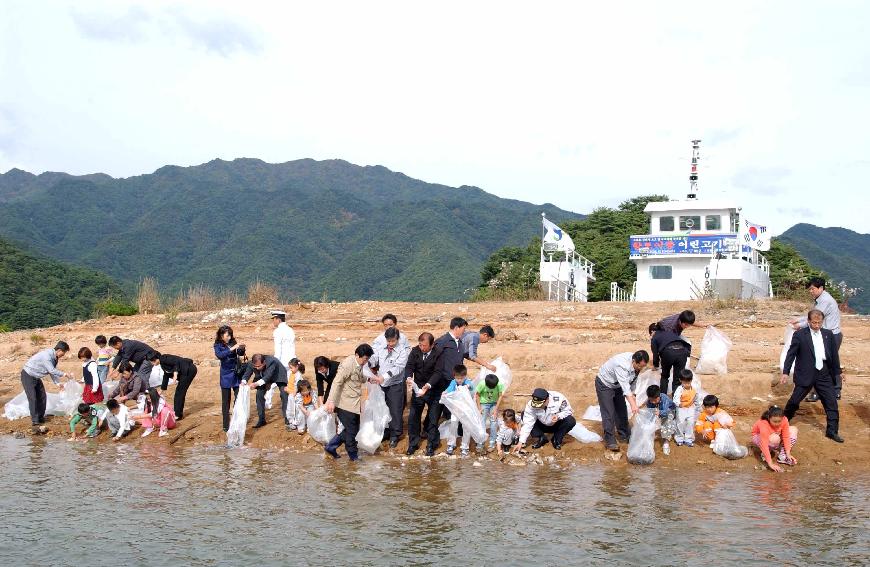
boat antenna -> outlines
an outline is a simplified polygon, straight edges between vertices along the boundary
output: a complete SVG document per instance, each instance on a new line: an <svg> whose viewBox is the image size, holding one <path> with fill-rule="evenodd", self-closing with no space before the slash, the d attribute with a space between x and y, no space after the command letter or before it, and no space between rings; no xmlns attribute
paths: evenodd
<svg viewBox="0 0 870 567"><path fill-rule="evenodd" d="M690 174L689 178L690 184L690 188L687 197L689 200L693 200L697 198L698 188L698 162L700 158L699 149L701 140L692 140L692 153Z"/></svg>

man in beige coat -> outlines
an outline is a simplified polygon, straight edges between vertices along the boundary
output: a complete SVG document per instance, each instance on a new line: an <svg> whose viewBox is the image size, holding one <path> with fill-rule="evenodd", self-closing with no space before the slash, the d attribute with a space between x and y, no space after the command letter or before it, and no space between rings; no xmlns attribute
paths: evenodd
<svg viewBox="0 0 870 567"><path fill-rule="evenodd" d="M378 383L382 382L381 378L374 376L367 378L362 371L375 351L367 344L360 344L353 355L349 356L342 362L332 383L329 396L325 406L327 412L331 413L335 412L344 428L342 432L334 437L324 448L327 454L335 458L340 458L337 450L343 443L351 461L357 461L358 455L356 437L360 427L362 385L368 380Z"/></svg>

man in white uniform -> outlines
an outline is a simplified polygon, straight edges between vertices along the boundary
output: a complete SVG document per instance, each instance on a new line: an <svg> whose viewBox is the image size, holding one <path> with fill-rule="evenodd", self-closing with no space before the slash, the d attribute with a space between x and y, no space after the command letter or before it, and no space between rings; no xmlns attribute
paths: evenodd
<svg viewBox="0 0 870 567"><path fill-rule="evenodd" d="M273 310L270 314L273 327L274 355L288 371L289 377L289 361L296 357L295 348L295 333L292 328L287 325L286 320L286 312L279 310ZM273 394L278 385L273 383L266 395L266 409L271 409Z"/></svg>

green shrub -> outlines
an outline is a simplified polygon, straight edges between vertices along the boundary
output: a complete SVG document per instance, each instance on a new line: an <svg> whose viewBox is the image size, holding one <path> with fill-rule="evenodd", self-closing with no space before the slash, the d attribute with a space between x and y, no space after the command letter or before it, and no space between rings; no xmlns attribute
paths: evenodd
<svg viewBox="0 0 870 567"><path fill-rule="evenodd" d="M119 300L111 299L107 299L101 302L100 302L95 305L95 313L99 316L129 316L136 315L138 312L137 306L125 303Z"/></svg>
<svg viewBox="0 0 870 567"><path fill-rule="evenodd" d="M9 325L5 324L0 324L0 333L7 333L12 331L11 327Z"/></svg>

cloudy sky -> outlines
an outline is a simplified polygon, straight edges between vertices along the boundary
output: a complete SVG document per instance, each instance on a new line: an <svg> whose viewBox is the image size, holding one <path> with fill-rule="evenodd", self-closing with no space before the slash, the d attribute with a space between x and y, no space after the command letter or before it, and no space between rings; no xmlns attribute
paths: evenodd
<svg viewBox="0 0 870 567"><path fill-rule="evenodd" d="M730 199L742 205L747 218L781 232L798 221L870 232L866 210L870 156L870 52L867 29L870 4L859 2L666 2L609 3L441 2L260 3L256 2L43 2L6 0L0 26L0 172L16 167L30 171L105 172L117 177L148 173L165 164L194 165L217 158L256 157L270 162L338 158L365 165L379 164L429 182L478 186L493 194L585 212L641 194L664 193L680 198L686 193L691 138L702 138L701 196Z"/></svg>

